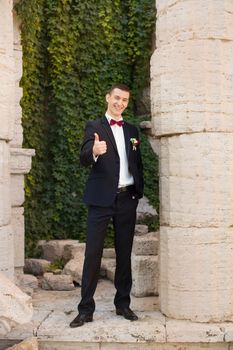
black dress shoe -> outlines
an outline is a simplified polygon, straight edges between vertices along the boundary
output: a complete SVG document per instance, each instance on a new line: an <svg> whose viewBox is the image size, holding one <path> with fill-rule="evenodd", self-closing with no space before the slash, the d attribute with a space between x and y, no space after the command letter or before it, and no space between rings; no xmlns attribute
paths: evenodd
<svg viewBox="0 0 233 350"><path fill-rule="evenodd" d="M88 322L92 322L93 320L93 315L91 314L78 314L74 320L70 323L70 327L72 328L79 327L83 325L84 325L84 323Z"/></svg>
<svg viewBox="0 0 233 350"><path fill-rule="evenodd" d="M126 307L124 308L117 308L116 310L116 314L119 315L123 316L126 319L132 321L134 321L138 320L138 317L130 308Z"/></svg>

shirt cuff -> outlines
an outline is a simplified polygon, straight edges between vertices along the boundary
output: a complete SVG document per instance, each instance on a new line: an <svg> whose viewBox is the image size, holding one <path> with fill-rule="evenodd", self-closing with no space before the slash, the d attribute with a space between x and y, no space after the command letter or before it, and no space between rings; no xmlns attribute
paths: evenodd
<svg viewBox="0 0 233 350"><path fill-rule="evenodd" d="M95 156L93 153L93 159L96 163L99 156Z"/></svg>

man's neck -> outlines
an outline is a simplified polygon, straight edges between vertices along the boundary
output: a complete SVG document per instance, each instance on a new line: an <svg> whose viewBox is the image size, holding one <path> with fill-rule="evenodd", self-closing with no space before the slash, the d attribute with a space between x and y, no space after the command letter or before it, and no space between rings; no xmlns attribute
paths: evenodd
<svg viewBox="0 0 233 350"><path fill-rule="evenodd" d="M123 119L121 115L119 116L114 116L110 115L110 114L107 110L105 114L107 118L116 120L117 121L122 120Z"/></svg>

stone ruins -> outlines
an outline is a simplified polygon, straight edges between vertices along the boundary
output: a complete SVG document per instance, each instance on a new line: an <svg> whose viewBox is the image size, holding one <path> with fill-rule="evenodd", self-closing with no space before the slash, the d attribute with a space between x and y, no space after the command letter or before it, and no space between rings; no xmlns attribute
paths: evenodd
<svg viewBox="0 0 233 350"><path fill-rule="evenodd" d="M31 305L27 295L23 296L20 290L13 284L15 271L19 271L23 269L24 263L24 218L23 213L24 191L24 175L29 172L31 165L31 158L34 154L34 150L22 149L23 133L21 122L21 109L19 104L22 93L19 83L22 73L22 51L20 43L20 38L19 23L16 15L12 12L13 4L10 0L0 1L0 114L0 287L0 306L0 332L3 333L10 330L13 324L28 322L32 313ZM6 276L9 280L6 284Z"/></svg>

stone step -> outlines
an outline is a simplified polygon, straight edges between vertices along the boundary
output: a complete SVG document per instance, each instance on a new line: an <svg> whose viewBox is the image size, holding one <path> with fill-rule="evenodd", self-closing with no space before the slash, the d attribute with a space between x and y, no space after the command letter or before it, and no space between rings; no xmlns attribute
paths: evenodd
<svg viewBox="0 0 233 350"><path fill-rule="evenodd" d="M139 321L131 322L115 314L113 302L115 291L113 284L106 280L100 280L96 292L96 311L94 315L94 322L86 324L79 328L70 328L68 323L77 315L76 306L80 298L80 287L73 291L46 291L38 289L33 296L34 314L31 322L14 328L6 336L0 336L0 350L4 350L16 343L33 336L37 338L40 350L161 350L233 350L233 322L219 323L197 323L189 321L177 320L166 317L158 310L158 298L154 297L138 298L132 297L131 307L139 317Z"/></svg>

